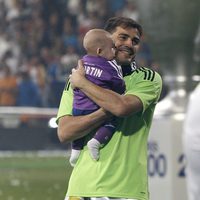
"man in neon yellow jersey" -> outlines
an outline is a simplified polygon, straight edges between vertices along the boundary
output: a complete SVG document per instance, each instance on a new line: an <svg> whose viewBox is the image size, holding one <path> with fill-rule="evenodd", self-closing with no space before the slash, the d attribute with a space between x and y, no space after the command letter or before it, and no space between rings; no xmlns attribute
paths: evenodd
<svg viewBox="0 0 200 200"><path fill-rule="evenodd" d="M131 19L122 17L115 17L108 20L104 29L111 33L114 42L116 47L116 60L122 67L126 89L125 95L120 95L110 90L104 89L92 83L85 78L84 73L84 69L80 60L78 69L73 69L69 82L64 89L57 117L58 127L58 136L61 142L68 142L81 137L87 135L85 145L97 128L112 115L118 116L118 122L117 129L112 139L105 147L100 150L101 156L98 161L92 160L88 152L87 146L85 146L73 170L69 183L66 199L79 199L90 198L94 200L122 199L149 200L147 164L147 141L155 107L160 95L162 84L162 80L158 73L147 68L137 68L134 60L142 33L142 27L136 22ZM102 108L88 115L82 116L72 116L72 111L73 93L70 85L70 81L73 87L77 87Z"/></svg>

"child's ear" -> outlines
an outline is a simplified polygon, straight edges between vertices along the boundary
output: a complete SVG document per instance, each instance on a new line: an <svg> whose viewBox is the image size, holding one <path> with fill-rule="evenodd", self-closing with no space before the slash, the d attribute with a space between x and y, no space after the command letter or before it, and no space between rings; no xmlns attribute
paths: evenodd
<svg viewBox="0 0 200 200"><path fill-rule="evenodd" d="M97 48L97 55L101 55L102 51L102 49L101 48Z"/></svg>

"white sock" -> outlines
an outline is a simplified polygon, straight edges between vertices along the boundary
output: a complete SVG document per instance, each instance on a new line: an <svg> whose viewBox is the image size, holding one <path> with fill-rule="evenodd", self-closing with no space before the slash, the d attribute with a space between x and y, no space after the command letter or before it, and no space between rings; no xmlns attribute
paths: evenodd
<svg viewBox="0 0 200 200"><path fill-rule="evenodd" d="M70 160L69 161L72 167L73 166L74 167L79 157L81 150L78 150L72 149L71 152Z"/></svg>
<svg viewBox="0 0 200 200"><path fill-rule="evenodd" d="M100 142L93 138L92 139L88 141L87 146L89 150L89 152L92 158L93 159L97 161L99 158L99 150L101 145Z"/></svg>

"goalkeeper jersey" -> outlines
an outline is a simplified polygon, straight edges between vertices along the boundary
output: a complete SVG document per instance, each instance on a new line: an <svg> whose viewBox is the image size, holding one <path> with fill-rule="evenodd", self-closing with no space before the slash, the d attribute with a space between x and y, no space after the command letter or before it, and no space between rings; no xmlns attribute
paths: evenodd
<svg viewBox="0 0 200 200"><path fill-rule="evenodd" d="M162 86L162 81L160 75L154 71L147 68L137 68L132 74L127 76L124 78L126 86L126 95L135 95L143 102L143 109L140 113L133 114L127 117L118 118L118 124L116 128L117 129L110 142L100 150L100 159L97 161L92 160L86 145L83 149L76 165L74 168L70 178L67 194L69 196L94 197L103 197L101 196L124 198L129 198L141 200L149 200L147 165L147 143L149 131L151 124L154 110L159 98ZM71 115L72 109L73 93L68 84L63 93L57 117L57 120L64 115Z"/></svg>

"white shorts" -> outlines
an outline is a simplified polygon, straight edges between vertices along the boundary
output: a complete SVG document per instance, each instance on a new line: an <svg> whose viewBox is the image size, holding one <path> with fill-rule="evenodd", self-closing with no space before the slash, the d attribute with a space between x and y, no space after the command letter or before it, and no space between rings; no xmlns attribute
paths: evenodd
<svg viewBox="0 0 200 200"><path fill-rule="evenodd" d="M93 197L89 198L75 197L70 197L66 196L64 200L138 200L136 199L121 198L117 198L105 197Z"/></svg>

